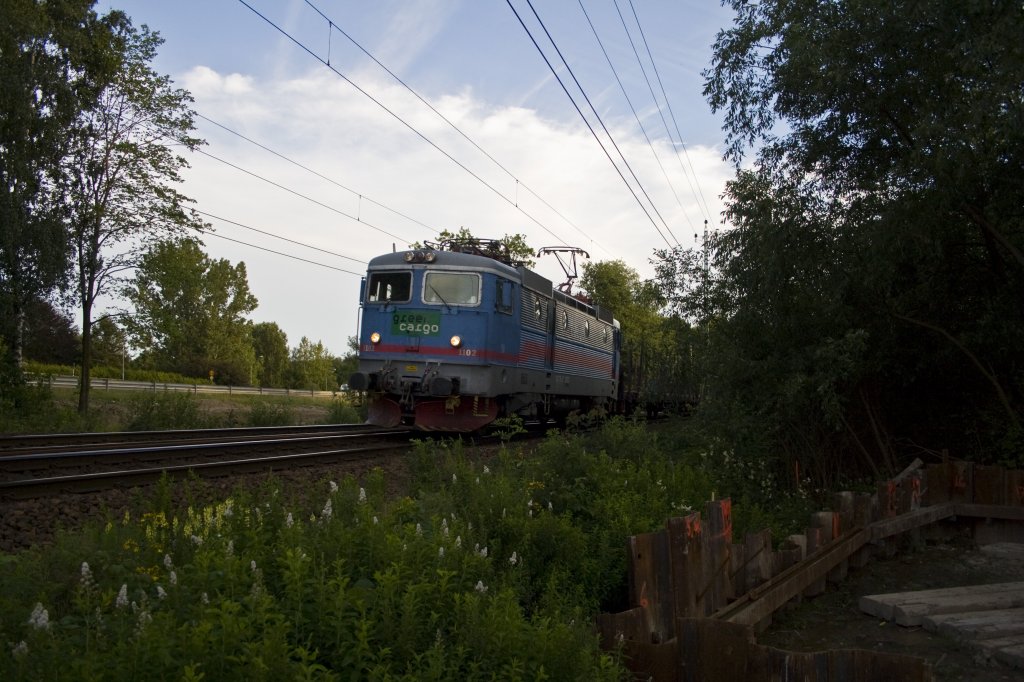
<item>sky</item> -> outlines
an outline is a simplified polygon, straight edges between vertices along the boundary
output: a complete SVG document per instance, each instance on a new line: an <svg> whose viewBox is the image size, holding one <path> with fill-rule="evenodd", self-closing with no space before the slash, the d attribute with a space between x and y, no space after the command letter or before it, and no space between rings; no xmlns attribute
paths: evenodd
<svg viewBox="0 0 1024 682"><path fill-rule="evenodd" d="M716 32L731 25L732 12L712 0L564 0L438 0L100 0L96 10L120 9L165 39L152 66L193 95L198 135L207 143L188 158L182 189L214 230L201 238L210 257L245 263L251 290L260 302L250 319L279 324L293 348L304 336L341 356L357 331L359 284L369 258L466 227L480 238L522 233L533 248L566 244L587 250L593 262L621 259L645 278L653 276L652 252L670 245L694 246L708 219L710 229L721 229L721 193L735 170L723 160L722 114L713 114L701 91ZM616 163L612 164L531 39L531 33ZM565 279L556 259L546 255L534 269L557 283Z"/></svg>

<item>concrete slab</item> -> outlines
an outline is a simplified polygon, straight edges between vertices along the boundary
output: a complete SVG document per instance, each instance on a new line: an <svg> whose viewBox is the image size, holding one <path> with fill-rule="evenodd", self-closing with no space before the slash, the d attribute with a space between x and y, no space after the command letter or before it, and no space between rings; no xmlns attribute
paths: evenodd
<svg viewBox="0 0 1024 682"><path fill-rule="evenodd" d="M964 587L960 587L862 596L859 600L859 609L869 614L907 626L921 625L921 618L932 613L955 613L963 611L991 610L997 608L1011 608L1024 605L1015 601L1024 599L1024 582L1012 582ZM972 599L976 599L979 606L971 609ZM997 605L989 606L993 601L997 601ZM1010 595L1005 597L994 595Z"/></svg>
<svg viewBox="0 0 1024 682"><path fill-rule="evenodd" d="M974 640L1007 637L1024 633L1024 608L926 616L923 621L924 628L953 638Z"/></svg>
<svg viewBox="0 0 1024 682"><path fill-rule="evenodd" d="M974 643L984 655L1012 667L1024 669L1024 634L992 639L978 640Z"/></svg>

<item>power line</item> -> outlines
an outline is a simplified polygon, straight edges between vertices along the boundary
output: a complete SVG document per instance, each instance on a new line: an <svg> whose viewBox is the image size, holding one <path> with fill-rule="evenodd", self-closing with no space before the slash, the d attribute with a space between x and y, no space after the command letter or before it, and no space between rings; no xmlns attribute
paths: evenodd
<svg viewBox="0 0 1024 682"><path fill-rule="evenodd" d="M667 182L680 208L683 212L683 216L692 229L696 229L682 204L674 185L669 177L665 168L638 114L600 37L583 4L582 0L578 0L579 5L606 60L633 115Z"/></svg>
<svg viewBox="0 0 1024 682"><path fill-rule="evenodd" d="M196 112L196 116L292 164L330 183L355 195L394 214L430 230L437 234L439 230L350 188L317 171L306 166L232 129L225 125Z"/></svg>
<svg viewBox="0 0 1024 682"><path fill-rule="evenodd" d="M580 233L585 238L599 247L610 255L612 254L587 233L523 182L511 171L470 137L432 104L378 59L336 23L326 15L310 0L304 0L307 4L324 19L328 22L330 32L336 30L427 107L488 159L504 172L520 186Z"/></svg>
<svg viewBox="0 0 1024 682"><path fill-rule="evenodd" d="M196 149L195 151L235 169L294 195L359 223L397 240L407 243L414 241L394 234L372 224L358 217L319 201L260 175L200 149Z"/></svg>
<svg viewBox="0 0 1024 682"><path fill-rule="evenodd" d="M242 223L225 218L197 209L191 209L201 215L233 225L277 239L310 249L365 265L368 262L360 260L335 252L294 240L246 225Z"/></svg>
<svg viewBox="0 0 1024 682"><path fill-rule="evenodd" d="M629 0L632 11L661 90L665 100L666 106L674 123L680 146L682 147L691 172L687 174L677 151L675 155L694 195L698 200L698 205L706 219L710 219L710 213L685 146L677 123L644 32L635 9L631 0ZM654 92L651 83L627 26L617 0L613 0L614 4L630 43L661 119L671 142L675 143L661 108L660 103Z"/></svg>
<svg viewBox="0 0 1024 682"><path fill-rule="evenodd" d="M710 212L703 194L699 179L697 176L685 145L676 119L657 67L648 43L646 36L634 5L633 0L629 0L630 5L635 20L653 68L671 118L673 122L680 145L682 148L697 187L699 197L705 212L705 218L710 218Z"/></svg>
<svg viewBox="0 0 1024 682"><path fill-rule="evenodd" d="M398 121L412 132L486 187L560 242L567 243L564 239L523 209L513 200L471 170L392 110L314 52L304 44L250 5L246 0L237 0L272 27L357 90Z"/></svg>
<svg viewBox="0 0 1024 682"><path fill-rule="evenodd" d="M270 253L299 261L356 276L362 277L366 274L362 272L356 272L306 259L296 256L259 246L246 242L210 232L203 232L202 234L208 236L212 236Z"/></svg>
<svg viewBox="0 0 1024 682"><path fill-rule="evenodd" d="M630 191L645 214L663 240L670 249L672 246L651 215L647 208L640 199L636 192L627 180L598 135L580 108L576 101L570 93L567 87L546 55L538 43L518 12L512 4L511 0L505 0L521 25L547 65L581 117L595 139L624 183ZM603 127L604 125L596 111L584 92L583 94L587 102ZM562 58L563 63L571 75L582 92L582 89L564 58ZM609 134L610 139L625 162L625 159L621 152ZM640 187L643 192L643 187L641 186L634 173L634 178ZM540 21L539 17L534 9L534 16ZM554 46L554 42L551 38L550 34L547 36ZM657 209L651 203L652 208L657 214ZM555 47L556 51L562 56L556 45ZM605 127L606 134L608 134L607 128ZM533 10L532 4L530 4L531 10ZM628 162L626 162L627 169L628 167ZM546 35L547 30L544 28Z"/></svg>

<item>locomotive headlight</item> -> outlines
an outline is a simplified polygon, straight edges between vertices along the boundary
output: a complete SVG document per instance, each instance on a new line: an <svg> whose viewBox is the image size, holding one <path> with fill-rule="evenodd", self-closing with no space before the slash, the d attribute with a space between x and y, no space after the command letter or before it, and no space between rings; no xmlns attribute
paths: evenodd
<svg viewBox="0 0 1024 682"><path fill-rule="evenodd" d="M374 332L370 335L370 339L371 343L375 345L379 343L381 339L381 336L379 332Z"/></svg>
<svg viewBox="0 0 1024 682"><path fill-rule="evenodd" d="M450 343L452 347L457 348L461 346L462 341L460 336L455 335L450 338Z"/></svg>
<svg viewBox="0 0 1024 682"><path fill-rule="evenodd" d="M432 263L436 260L437 254L433 251L427 251L424 255L424 261L428 263Z"/></svg>
<svg viewBox="0 0 1024 682"><path fill-rule="evenodd" d="M404 261L410 263L414 261L416 256L415 252L411 251L404 252Z"/></svg>

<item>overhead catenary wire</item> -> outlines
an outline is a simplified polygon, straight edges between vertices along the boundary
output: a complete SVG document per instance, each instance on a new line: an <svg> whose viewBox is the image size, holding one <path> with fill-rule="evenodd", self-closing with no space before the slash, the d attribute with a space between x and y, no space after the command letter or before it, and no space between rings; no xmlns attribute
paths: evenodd
<svg viewBox="0 0 1024 682"><path fill-rule="evenodd" d="M667 246L672 247L671 243L662 231L613 158L574 98L555 68L510 0L506 0L508 5L558 82L566 94L618 174ZM647 198L652 210L656 213L669 232L668 226L649 197L612 137L598 114L555 43L534 9L531 2L527 0L529 6L579 89L621 158L637 184Z"/></svg>
<svg viewBox="0 0 1024 682"><path fill-rule="evenodd" d="M244 173L321 207L350 219L397 240L410 244L414 241L387 231L349 213L301 193L288 187L205 151L196 148L196 152L215 160Z"/></svg>
<svg viewBox="0 0 1024 682"><path fill-rule="evenodd" d="M257 141L252 139L229 127L202 114L197 112L196 116L222 129L227 132L240 138L284 160L314 175L375 205L413 223L432 231L437 234L440 230L410 216L387 205L375 200L364 194L344 185L321 173L276 151Z"/></svg>
<svg viewBox="0 0 1024 682"><path fill-rule="evenodd" d="M696 229L683 206L675 187L668 174L654 146L646 129L641 120L603 43L588 13L583 4L582 0L578 0L579 5L595 38L638 125L674 196L676 201L683 213L684 218L692 229Z"/></svg>
<svg viewBox="0 0 1024 682"><path fill-rule="evenodd" d="M567 241L522 208L511 198L492 185L457 159L387 106L317 54L307 46L257 10L244 0L237 0L265 22L349 84L359 92L433 148L512 206L528 219L560 242L565 243Z"/></svg>
<svg viewBox="0 0 1024 682"><path fill-rule="evenodd" d="M587 240L597 246L610 255L612 254L586 232L522 181L510 170L467 134L439 110L429 101L408 84L322 11L310 0L304 0L307 4L328 23L330 31L336 30L398 83L454 130L464 139L511 178L515 181L517 195L513 203L518 207L518 192L520 187L534 197L583 236Z"/></svg>
<svg viewBox="0 0 1024 682"><path fill-rule="evenodd" d="M703 193L701 185L689 156L688 151L684 142L673 110L658 69L636 10L633 0L629 0L631 9L653 69L663 95L670 117L673 122L679 142L694 179L697 189L697 194L703 205L706 219L710 219L710 211Z"/></svg>
<svg viewBox="0 0 1024 682"><path fill-rule="evenodd" d="M366 265L367 261L361 260L319 247L278 235L226 218L219 216L197 209L191 209L196 213L226 223L283 241L340 258L352 261L359 264Z"/></svg>
<svg viewBox="0 0 1024 682"><path fill-rule="evenodd" d="M244 241L220 235L214 232L201 232L205 236L211 236L253 248L270 253L306 263L360 277L364 276L365 272L356 272L342 268L325 264L282 252L252 244Z"/></svg>
<svg viewBox="0 0 1024 682"><path fill-rule="evenodd" d="M683 150L690 171L688 175L677 152L675 155L694 195L698 200L698 206L701 210L705 219L710 219L711 215L689 156L684 143L676 120L647 40L633 3L629 0L631 9L646 50L657 79L670 115L674 123L680 146ZM618 0L612 0L617 12L647 85L660 117L671 142L676 144L650 80L623 15Z"/></svg>

